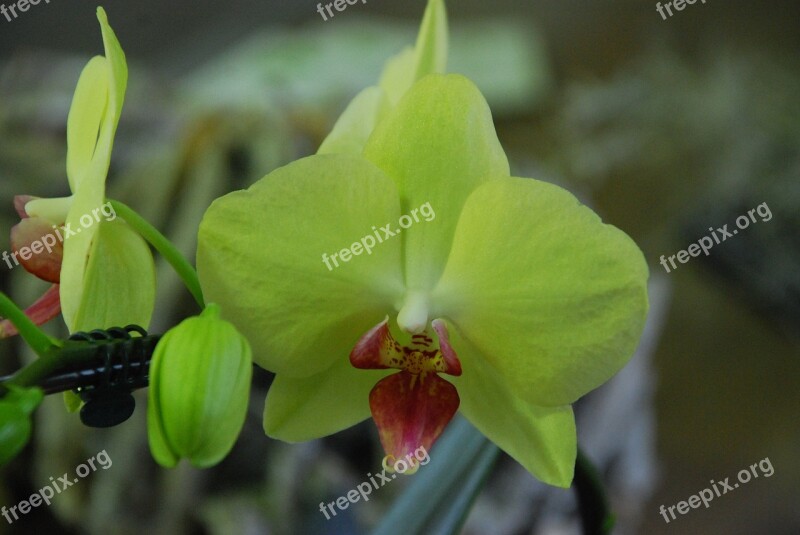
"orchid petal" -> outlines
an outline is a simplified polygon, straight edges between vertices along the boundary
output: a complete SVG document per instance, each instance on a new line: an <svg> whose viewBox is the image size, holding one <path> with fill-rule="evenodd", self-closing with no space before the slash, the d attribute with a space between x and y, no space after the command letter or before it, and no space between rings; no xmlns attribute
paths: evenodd
<svg viewBox="0 0 800 535"><path fill-rule="evenodd" d="M22 207L26 217L40 217L48 221L53 224L62 225L66 220L70 209L74 201L74 195L66 197L54 198L32 198L26 201ZM19 201L15 200L15 208Z"/></svg>
<svg viewBox="0 0 800 535"><path fill-rule="evenodd" d="M127 66L125 56L102 8L98 8L97 13L103 37L105 56L94 58L84 70L78 85L68 121L68 159L67 170L74 195L64 225L75 230L75 235L65 241L61 275L61 299L65 321L71 330L132 323L147 326L152 312L155 288L152 255L143 240L122 222L100 223L96 214L105 201L105 186L114 138L122 108L127 84ZM84 219L93 215L96 223L86 226ZM118 240L113 243L98 243L101 239ZM122 296L130 296L131 302L123 301Z"/></svg>
<svg viewBox="0 0 800 535"><path fill-rule="evenodd" d="M415 47L408 47L399 54L388 60L381 75L378 86L368 87L354 98L337 121L333 129L320 146L317 154L347 153L356 154L361 153L369 136L375 127L391 108L395 106L414 82L429 74L445 72L448 38L446 12L443 0L429 0L420 29Z"/></svg>
<svg viewBox="0 0 800 535"><path fill-rule="evenodd" d="M363 90L353 99L337 121L331 132L325 139L318 150L318 154L360 154L369 136L373 130L383 109L386 105L385 96L379 88L373 86Z"/></svg>
<svg viewBox="0 0 800 535"><path fill-rule="evenodd" d="M414 334L401 345L391 334L388 315L384 320L361 337L351 352L350 361L353 366L360 369L380 369L393 368L410 371L414 373L445 373L453 375L460 375L462 371L458 357L449 342L446 327L441 320L434 320L433 325L438 337L437 344L425 333Z"/></svg>
<svg viewBox="0 0 800 535"><path fill-rule="evenodd" d="M422 20L414 50L415 54L414 60L414 83L427 75L436 73L441 74L445 72L447 60L449 38L448 33L447 15L444 0L429 0Z"/></svg>
<svg viewBox="0 0 800 535"><path fill-rule="evenodd" d="M327 369L337 358L347 363L347 356L358 338L392 307L402 291L400 264L400 240L388 239L380 243L375 239L374 226L397 219L400 206L393 183L375 167L362 159L343 155L318 155L302 159L272 172L247 190L231 193L215 201L206 213L200 227L197 263L200 280L207 299L220 304L224 312L252 343L255 362L272 371L296 377L309 376ZM344 261L341 247L359 251ZM364 245L369 236L373 246L368 252Z"/></svg>
<svg viewBox="0 0 800 535"><path fill-rule="evenodd" d="M572 410L569 405L557 407L539 407L524 400L510 389L507 380L493 368L488 358L484 355L457 329L450 328L450 333L453 344L457 349L465 371L460 377L446 377L456 386L461 398L461 413L488 438L507 453L538 479L546 483L568 488L572 480L577 448L575 423ZM535 389L536 385L531 384L527 388Z"/></svg>
<svg viewBox="0 0 800 535"><path fill-rule="evenodd" d="M30 216L25 209L26 204L31 201L38 198L30 195L15 195L13 202L15 210L22 220Z"/></svg>
<svg viewBox="0 0 800 535"><path fill-rule="evenodd" d="M381 76L379 85L387 95L390 105L395 106L414 83L429 74L441 74L445 72L447 60L448 38L447 17L445 5L443 0L429 0L420 27L415 46L406 49L388 61Z"/></svg>
<svg viewBox="0 0 800 535"><path fill-rule="evenodd" d="M531 179L508 178L485 184L469 197L458 225L447 268L432 298L443 315L456 324L512 389L529 402L544 406L561 406L572 402L612 377L632 356L643 328L647 309L646 283L649 270L640 250L625 233L606 223L563 188Z"/></svg>
<svg viewBox="0 0 800 535"><path fill-rule="evenodd" d="M80 77L69 113L67 131L68 152L67 157L67 174L72 192L76 193L85 187L84 180L90 181L89 187L93 189L104 185L109 166L114 137L123 105L127 82L127 66L124 53L109 23L105 11L98 7L97 17L101 27L105 51L105 57L98 56L89 61Z"/></svg>
<svg viewBox="0 0 800 535"><path fill-rule="evenodd" d="M61 298L64 318L71 332L131 324L148 328L155 301L155 269L152 255L148 246L142 237L121 220L96 222L91 228L97 230L88 255L82 259L70 258L70 254L76 254L76 249L69 249L74 240L80 240L88 231L69 238L65 243L64 266L69 262L79 264L81 259L86 269L76 270L62 270ZM73 291L64 291L67 286Z"/></svg>
<svg viewBox="0 0 800 535"><path fill-rule="evenodd" d="M98 136L108 102L109 79L108 74L108 63L104 57L96 56L90 60L81 73L73 98L68 117L67 126L67 175L71 191L75 193L78 189L81 179L90 165L97 145Z"/></svg>
<svg viewBox="0 0 800 535"><path fill-rule="evenodd" d="M475 85L460 75L430 75L414 85L395 108L377 127L367 144L364 155L394 180L398 187L404 213L430 202L436 218L427 223L413 225L402 232L405 249L406 284L408 288L431 289L439 277L446 262L459 214L467 197L476 187L490 179L509 175L508 162L496 136L487 104Z"/></svg>
<svg viewBox="0 0 800 535"><path fill-rule="evenodd" d="M375 383L395 370L365 371L355 368L344 358L318 374L303 378L294 378L278 373L269 390L265 404L264 425L265 433L271 437L289 442L298 442L323 437L350 427L370 417L369 394Z"/></svg>
<svg viewBox="0 0 800 535"><path fill-rule="evenodd" d="M386 96L389 106L394 107L411 86L415 80L415 69L417 57L414 47L409 46L399 53L392 57L387 61L381 74L378 87L382 90Z"/></svg>

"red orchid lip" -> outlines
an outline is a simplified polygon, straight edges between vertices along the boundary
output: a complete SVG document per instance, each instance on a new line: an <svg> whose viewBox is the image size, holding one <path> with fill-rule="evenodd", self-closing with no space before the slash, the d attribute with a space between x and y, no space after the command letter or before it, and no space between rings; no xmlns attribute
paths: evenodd
<svg viewBox="0 0 800 535"><path fill-rule="evenodd" d="M53 231L55 227L50 221L40 217L31 217L24 208L29 202L39 198L29 195L16 195L14 199L14 207L22 220L11 229L10 238L12 253L3 252L2 257L10 269L20 264L30 273L41 279L54 284L44 294L25 310L25 314L37 325L43 325L61 313L60 290L60 275L63 253L63 245L57 230ZM18 332L16 327L9 319L1 319L0 324L0 338L15 336Z"/></svg>
<svg viewBox="0 0 800 535"><path fill-rule="evenodd" d="M412 335L410 345L401 345L391 334L387 316L383 321L368 331L356 344L350 355L351 364L358 369L379 369L396 368L402 371L381 379L373 388L369 397L371 413L379 431L380 439L388 458L407 459L418 448L429 449L441 434L458 409L460 401L456 388L449 382L439 377L439 372L455 376L461 375L462 369L456 353L450 344L445 321L436 318L431 324L436 336L436 341L427 330Z"/></svg>
<svg viewBox="0 0 800 535"><path fill-rule="evenodd" d="M63 238L57 227L44 218L38 217L25 217L11 229L10 243L13 253L9 256L4 253L3 258L10 268L12 258L16 266L20 264L30 273L43 280L58 284L60 280L60 276L63 254Z"/></svg>
<svg viewBox="0 0 800 535"><path fill-rule="evenodd" d="M444 373L458 377L462 373L461 364L449 341L449 337L445 322L439 318L430 322L437 335L439 347L434 347L434 339L430 337L427 331L412 335L410 346L401 346L392 335L388 323L389 319L387 315L384 320L361 337L350 354L350 361L353 366L360 369L381 369L394 368L411 371L413 374Z"/></svg>
<svg viewBox="0 0 800 535"><path fill-rule="evenodd" d="M433 373L423 380L416 381L418 377L404 370L379 380L370 393L369 400L371 412L378 429L382 445L388 456L398 459L405 459L420 447L430 449L457 411L460 401L456 388L449 382Z"/></svg>

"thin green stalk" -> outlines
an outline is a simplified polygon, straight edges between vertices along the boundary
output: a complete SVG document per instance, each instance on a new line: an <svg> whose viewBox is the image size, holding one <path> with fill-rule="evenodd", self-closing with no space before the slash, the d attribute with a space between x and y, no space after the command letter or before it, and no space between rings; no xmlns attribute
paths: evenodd
<svg viewBox="0 0 800 535"><path fill-rule="evenodd" d="M28 345L34 350L39 357L42 357L54 348L61 347L61 342L47 335L9 298L4 293L0 292L0 316L10 320L12 322Z"/></svg>
<svg viewBox="0 0 800 535"><path fill-rule="evenodd" d="M93 347L80 342L72 342L68 341L65 345L53 348L48 352L18 371L12 376L0 382L0 396L7 392L9 386L27 387L37 387L46 378L58 370L80 367L87 363L97 359L97 354Z"/></svg>
<svg viewBox="0 0 800 535"><path fill-rule="evenodd" d="M577 455L573 485L576 492L584 535L609 535L615 522L609 506L604 487L598 473L591 461L579 449Z"/></svg>
<svg viewBox="0 0 800 535"><path fill-rule="evenodd" d="M132 209L123 203L115 200L109 200L116 213L121 217L147 241L168 261L184 283L200 307L205 309L205 302L197 274L194 268L189 262L174 246L170 241L153 226Z"/></svg>

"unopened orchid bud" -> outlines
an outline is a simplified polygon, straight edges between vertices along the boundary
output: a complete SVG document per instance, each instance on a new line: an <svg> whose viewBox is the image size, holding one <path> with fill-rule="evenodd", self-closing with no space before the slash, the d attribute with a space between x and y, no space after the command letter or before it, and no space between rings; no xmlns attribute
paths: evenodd
<svg viewBox="0 0 800 535"><path fill-rule="evenodd" d="M246 416L252 372L251 350L248 342L231 323L221 319L219 307L212 304L207 307L201 315L187 319L167 332L158 343L151 363L148 414L148 433L151 452L158 463L166 467L174 467L180 459L186 458L195 466L200 468L212 466L222 460L232 448L242 428Z"/></svg>

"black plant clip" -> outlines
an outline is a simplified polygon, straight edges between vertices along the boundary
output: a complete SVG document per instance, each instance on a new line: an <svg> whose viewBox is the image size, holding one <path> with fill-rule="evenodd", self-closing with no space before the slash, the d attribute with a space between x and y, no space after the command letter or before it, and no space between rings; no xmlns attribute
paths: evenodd
<svg viewBox="0 0 800 535"><path fill-rule="evenodd" d="M95 352L97 358L87 367L74 371L72 375L80 384L73 389L85 403L80 412L81 421L87 426L103 428L117 425L125 421L134 413L135 401L131 394L134 390L148 386L149 364L160 335L148 335L144 329L135 325L130 325L123 328L116 327L106 330L93 330L88 333L78 332L70 336L68 340L88 343ZM134 337L131 333L140 335Z"/></svg>
<svg viewBox="0 0 800 535"><path fill-rule="evenodd" d="M149 335L141 326L129 325L125 327L113 327L106 330L99 329L88 332L76 332L67 339L59 350L61 360L71 363L56 369L36 382L36 386L48 394L72 390L84 401L80 414L81 421L87 426L99 428L112 427L124 422L133 414L136 404L131 392L137 389L147 387L149 383L149 365L161 335ZM10 378L0 378L0 383Z"/></svg>

